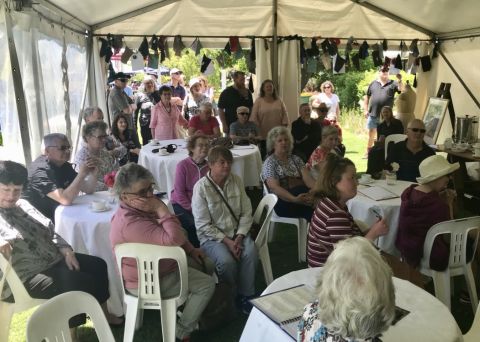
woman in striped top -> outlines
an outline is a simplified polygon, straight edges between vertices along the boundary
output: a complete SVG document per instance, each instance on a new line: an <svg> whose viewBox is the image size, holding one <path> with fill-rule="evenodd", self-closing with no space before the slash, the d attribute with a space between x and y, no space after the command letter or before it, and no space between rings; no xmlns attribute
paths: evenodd
<svg viewBox="0 0 480 342"><path fill-rule="evenodd" d="M328 154L325 164L313 190L316 197L319 199L312 218L308 234L307 249L307 259L309 267L318 267L323 266L326 260L334 248L334 245L339 241L354 236L362 236L363 234L355 223L347 207L346 202L356 196L357 190L356 168L352 161L346 158L340 157L334 154ZM388 228L384 219L380 219L366 232L365 237L372 241L378 237L387 234Z"/></svg>

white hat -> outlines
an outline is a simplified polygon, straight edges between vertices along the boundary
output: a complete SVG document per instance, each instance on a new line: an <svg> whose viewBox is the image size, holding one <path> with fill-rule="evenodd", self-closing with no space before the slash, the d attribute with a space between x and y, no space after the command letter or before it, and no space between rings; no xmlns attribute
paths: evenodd
<svg viewBox="0 0 480 342"><path fill-rule="evenodd" d="M196 84L201 84L200 79L198 78L193 78L189 80L189 87L191 88Z"/></svg>
<svg viewBox="0 0 480 342"><path fill-rule="evenodd" d="M172 68L170 71L170 75L177 73L182 73L181 70L180 70L177 68Z"/></svg>
<svg viewBox="0 0 480 342"><path fill-rule="evenodd" d="M460 168L460 166L458 162L451 164L443 157L439 155L434 155L425 159L420 163L419 167L420 177L416 177L418 184L425 184L433 181L441 177L449 174Z"/></svg>

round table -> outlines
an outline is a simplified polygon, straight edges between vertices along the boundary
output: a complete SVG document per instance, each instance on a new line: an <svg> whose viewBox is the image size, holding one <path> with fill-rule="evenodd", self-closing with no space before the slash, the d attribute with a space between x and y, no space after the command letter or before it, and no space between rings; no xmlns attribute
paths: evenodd
<svg viewBox="0 0 480 342"><path fill-rule="evenodd" d="M383 250L393 255L401 256L395 246L395 240L397 235L401 201L400 196L407 187L415 183L397 180L395 184L391 185L387 185L385 180L375 180L367 186L379 186L399 196L391 199L376 201L358 192L354 198L347 202L348 209L354 219L362 221L369 227L378 219L371 209L376 211L386 220L389 230L387 235L379 237L376 242L377 246ZM359 185L358 189L365 187L365 185Z"/></svg>
<svg viewBox="0 0 480 342"><path fill-rule="evenodd" d="M59 205L55 212L55 231L67 241L71 245L75 252L96 256L101 258L106 262L108 270L109 287L110 297L107 302L109 312L117 316L124 316L122 282L119 275L109 236L111 227L110 222L119 205L117 199L107 191L103 191L92 194L80 196L75 199L72 205L68 206ZM94 212L91 208L91 201L100 199L106 200L109 209L102 212ZM173 212L170 202L164 198L164 203L168 206L170 211Z"/></svg>
<svg viewBox="0 0 480 342"><path fill-rule="evenodd" d="M411 341L434 342L440 341L445 342L462 341L461 332L454 318L446 306L433 296L427 292L407 281L395 278L394 283L396 295L396 305L411 312L386 331L380 339L384 342L397 342ZM291 337L259 310L253 307L240 339L241 342L274 341L279 342L292 341ZM262 294L266 294L304 284L313 290L320 275L322 268L309 268L289 273L275 280L268 286Z"/></svg>
<svg viewBox="0 0 480 342"><path fill-rule="evenodd" d="M174 140L162 140L157 146L150 143L142 147L139 157L138 163L151 171L155 179L159 191L166 192L169 196L174 187L175 176L177 164L182 160L188 157L188 151L186 147L187 142L182 139L176 139ZM258 147L254 145L244 146L239 146L235 145L231 150L234 160L232 167L232 172L241 177L243 180L245 187L256 186L260 186L260 176L262 165L261 156ZM169 144L176 144L179 148L173 153L165 156L152 152L153 149L160 148Z"/></svg>

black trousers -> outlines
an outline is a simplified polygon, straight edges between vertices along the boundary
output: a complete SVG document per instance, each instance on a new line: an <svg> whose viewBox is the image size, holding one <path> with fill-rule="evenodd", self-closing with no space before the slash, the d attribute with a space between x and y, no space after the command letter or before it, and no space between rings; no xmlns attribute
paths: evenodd
<svg viewBox="0 0 480 342"><path fill-rule="evenodd" d="M142 126L140 127L140 131L142 138L142 144L144 145L148 144L151 139L152 139L151 130L149 127L150 126ZM135 133L136 135L136 132Z"/></svg>
<svg viewBox="0 0 480 342"><path fill-rule="evenodd" d="M69 270L64 259L48 269L30 278L24 282L25 288L32 298L43 299L49 299L63 293L73 291L83 291L92 295L97 299L99 303L104 303L109 298L107 266L104 260L98 257L76 253L74 253L80 265L80 271ZM75 327L84 324L86 320L85 313L71 318L69 322L69 327ZM15 299L11 296L5 300L12 303Z"/></svg>
<svg viewBox="0 0 480 342"><path fill-rule="evenodd" d="M280 216L294 218L303 218L310 222L313 214L314 209L310 206L289 202L283 200L279 198L274 208L276 214ZM309 192L309 188L305 186L298 186L288 190L292 195L296 196L300 194Z"/></svg>

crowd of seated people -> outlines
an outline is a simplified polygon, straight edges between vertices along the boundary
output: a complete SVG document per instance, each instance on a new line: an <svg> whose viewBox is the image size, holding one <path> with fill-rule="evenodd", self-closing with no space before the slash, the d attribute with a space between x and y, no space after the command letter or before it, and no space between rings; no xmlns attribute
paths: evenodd
<svg viewBox="0 0 480 342"><path fill-rule="evenodd" d="M54 262L46 264L40 256L37 265L21 276L26 285L44 271L62 264L62 268L91 270L85 265L96 262L73 253L63 239L50 232L55 209L59 205L70 205L80 192L89 193L106 189L103 178L109 172L117 170L114 189L120 200L120 205L112 220L111 240L112 248L121 243L135 242L182 247L188 255L189 298L177 323L176 338L186 340L190 336L215 290L214 272L219 280L230 285L240 311L248 313L252 307L248 300L256 295L255 282L258 254L250 232L252 224L252 205L241 178L232 173L233 154L230 150L222 146L210 147L210 140L222 136L212 99L205 95L202 81L194 78L190 83L190 94L184 101L190 108L182 113L177 100L172 101L172 87L163 85L158 91L150 79L146 79L145 110L139 111L143 139L150 137L161 140L181 138L180 128L188 129L187 157L176 166L174 188L169 196L175 213L170 213L166 205L154 195L154 181L150 171L136 164L141 147L137 134L137 121L132 128L125 114L115 115L110 135L100 109L94 106L83 111L85 124L82 130L82 142L72 164L70 158L71 145L64 134L49 134L44 137L42 153L28 168L28 183L9 174L2 179L2 168L21 168L8 162L0 162L0 219L8 223L8 229L0 228L0 252L10 251L14 240L11 236L24 224L46 232L42 238L49 247L40 252L54 256ZM341 112L330 81L322 84L322 96L313 97L310 103L299 105L299 117L290 127L284 103L277 95L272 81L267 80L262 83L260 98L253 104L237 106L229 117L230 125L222 130L236 143L259 143L264 151L264 160L260 176L264 190L279 197L274 211L279 216L305 219L309 224L306 250L308 266L336 270L343 259L342 246L368 250L374 240L390 232L385 219L379 218L367 231L361 232L347 208L347 202L357 195L357 171L353 162L343 157L346 148L342 143L342 131L337 121ZM384 121L378 127L378 155L375 147L370 151L373 173L392 170L392 163L398 163L397 179L417 182L403 192L396 245L406 262L418 268L426 232L434 224L452 218L453 191L446 191L450 174L459 168L438 156L423 140L426 126L416 118L408 123L405 140L392 145L385 160L383 142L388 135L404 132L402 123L394 118L391 107L384 107L381 114ZM302 341L322 327L343 337L343 330L319 312L332 309L324 299L326 289L321 288L318 302L312 304L303 322L314 316L315 324L302 330ZM178 291L179 275L172 263L165 262L160 273L163 294ZM442 270L448 261L448 243L437 238L431 261L432 268ZM129 292L136 293L138 286L137 271L135 263L124 261L124 284ZM358 338L374 337L389 326L391 316L385 315L380 325L367 332L358 331ZM226 106L235 90L245 100L247 88L231 88L219 104L219 109L226 113ZM102 278L96 298L103 304L108 297L108 280ZM41 212L36 211L25 201L15 198L2 202L3 192L19 193L24 189L22 197ZM392 277L380 264L377 270L367 270L372 279ZM389 303L384 303L384 307L374 309L389 313ZM369 241L366 246L362 240L350 237L364 237ZM105 265L97 265L92 272L98 272ZM379 297L390 297L391 293L382 293ZM373 291L375 284L365 284ZM41 216L41 221L29 218ZM327 280L319 286L326 286Z"/></svg>

